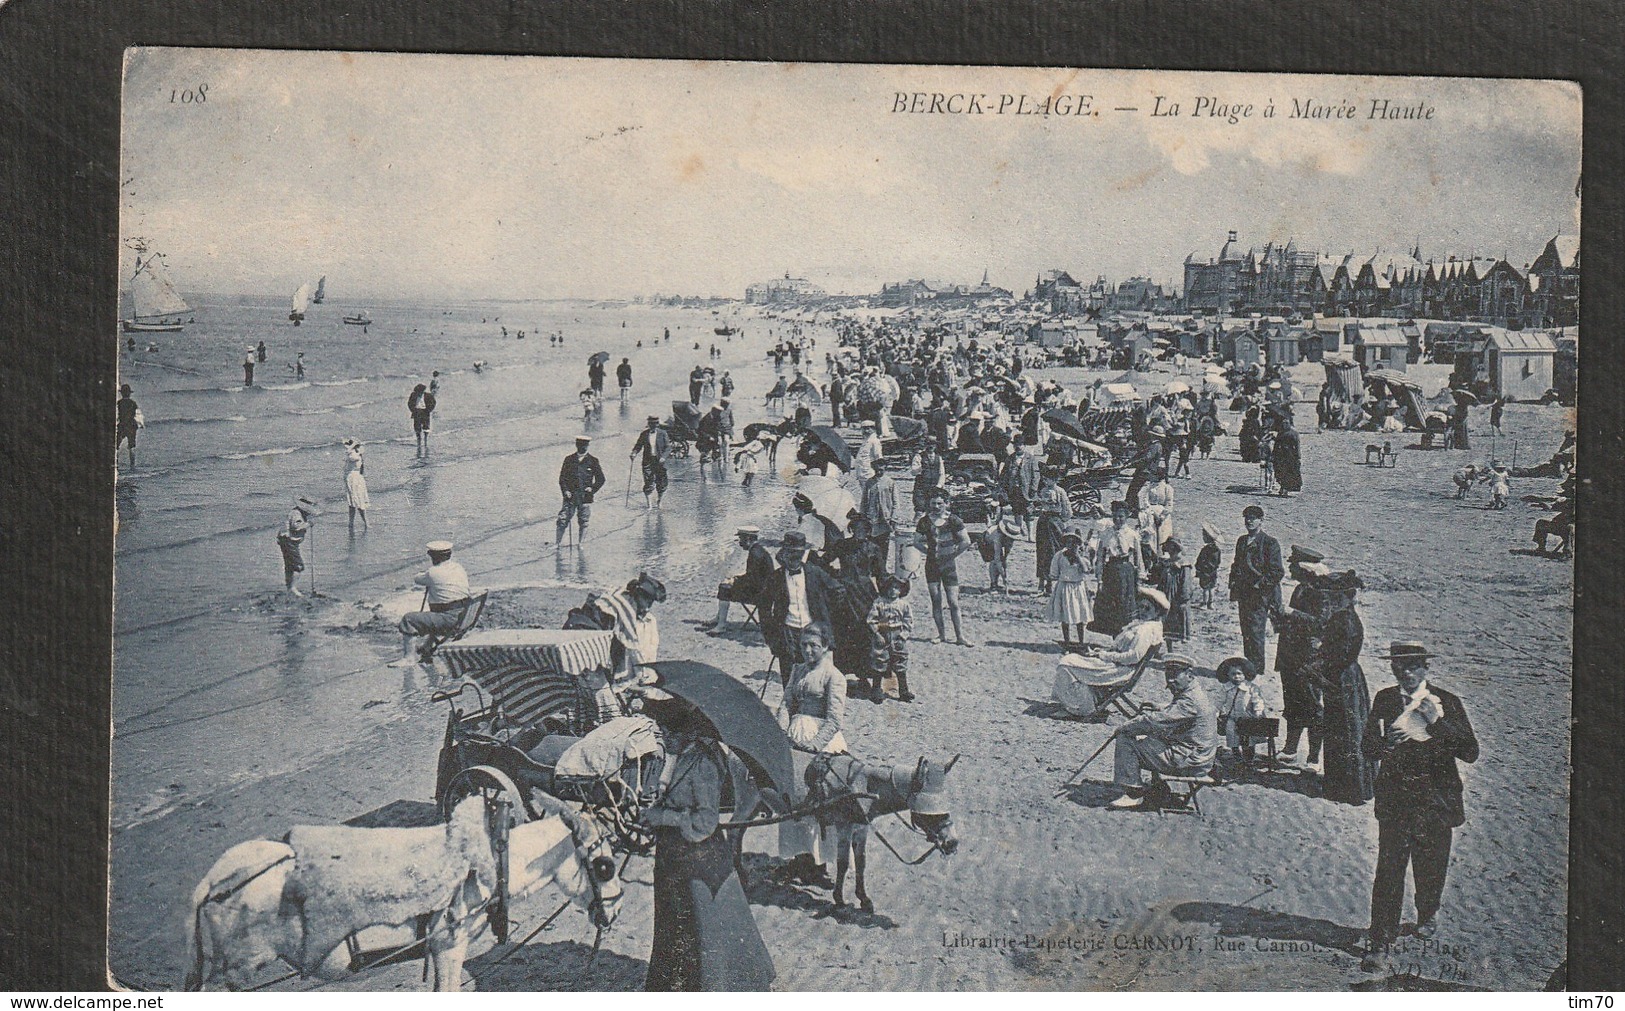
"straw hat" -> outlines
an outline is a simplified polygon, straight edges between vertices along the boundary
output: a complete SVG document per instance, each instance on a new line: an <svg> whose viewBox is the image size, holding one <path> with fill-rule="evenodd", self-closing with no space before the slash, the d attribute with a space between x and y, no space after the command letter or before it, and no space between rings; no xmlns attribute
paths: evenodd
<svg viewBox="0 0 1625 1011"><path fill-rule="evenodd" d="M1428 659L1440 655L1429 651L1425 645L1418 641L1393 641L1388 652L1379 655L1378 659L1393 661L1399 660Z"/></svg>
<svg viewBox="0 0 1625 1011"><path fill-rule="evenodd" d="M1149 587L1139 587L1138 594L1142 597L1153 602L1165 612L1170 608L1170 602L1166 595L1159 590Z"/></svg>
<svg viewBox="0 0 1625 1011"><path fill-rule="evenodd" d="M322 514L322 509L315 501L307 496L299 496L295 502L295 508L299 509L302 513L308 516L316 516Z"/></svg>

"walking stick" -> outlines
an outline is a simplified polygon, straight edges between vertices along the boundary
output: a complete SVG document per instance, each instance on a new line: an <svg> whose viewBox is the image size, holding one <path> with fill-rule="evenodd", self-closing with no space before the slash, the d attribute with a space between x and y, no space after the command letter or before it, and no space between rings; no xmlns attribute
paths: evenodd
<svg viewBox="0 0 1625 1011"><path fill-rule="evenodd" d="M635 466L635 454L629 457L629 465L627 482L625 494L623 498L623 507L629 507L630 495L632 484L633 471Z"/></svg>
<svg viewBox="0 0 1625 1011"><path fill-rule="evenodd" d="M316 588L314 574L314 528L315 524L311 523L307 529L307 538L309 542L310 552L310 561L308 567L310 593L312 597L316 597Z"/></svg>
<svg viewBox="0 0 1625 1011"><path fill-rule="evenodd" d="M1106 739L1099 749L1095 752L1076 770L1072 773L1056 792L1055 797L1063 796L1076 778L1110 745L1117 735L1117 731L1115 729Z"/></svg>

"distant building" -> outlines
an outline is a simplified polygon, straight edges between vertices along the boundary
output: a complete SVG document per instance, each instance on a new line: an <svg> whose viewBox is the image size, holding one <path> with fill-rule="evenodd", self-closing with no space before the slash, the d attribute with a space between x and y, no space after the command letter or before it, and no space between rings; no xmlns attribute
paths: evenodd
<svg viewBox="0 0 1625 1011"><path fill-rule="evenodd" d="M750 304L768 305L797 304L822 298L827 294L823 288L803 278L795 278L786 273L783 278L778 278L748 286L745 295L745 301Z"/></svg>
<svg viewBox="0 0 1625 1011"><path fill-rule="evenodd" d="M876 304L881 307L905 307L928 301L933 301L937 296L938 292L922 279L912 279L896 284L883 284L882 290L876 298Z"/></svg>
<svg viewBox="0 0 1625 1011"><path fill-rule="evenodd" d="M1089 310L1086 290L1064 270L1053 269L1036 278L1031 298L1033 302L1046 304L1051 312L1067 314L1081 314Z"/></svg>
<svg viewBox="0 0 1625 1011"><path fill-rule="evenodd" d="M1528 303L1532 325L1563 327L1578 325L1579 319L1580 276L1580 251L1577 236L1558 235L1553 237L1526 271L1531 288Z"/></svg>

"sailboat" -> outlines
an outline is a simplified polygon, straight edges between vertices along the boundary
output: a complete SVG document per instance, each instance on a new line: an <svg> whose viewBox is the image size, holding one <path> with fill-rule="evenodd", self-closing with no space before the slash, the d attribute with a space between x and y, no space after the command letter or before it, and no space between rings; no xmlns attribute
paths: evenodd
<svg viewBox="0 0 1625 1011"><path fill-rule="evenodd" d="M325 297L325 282L326 278L324 274L319 279L316 289L312 297L312 304L323 304Z"/></svg>
<svg viewBox="0 0 1625 1011"><path fill-rule="evenodd" d="M300 285L294 294L292 300L291 310L288 317L296 326L300 325L311 300L311 287L307 282Z"/></svg>
<svg viewBox="0 0 1625 1011"><path fill-rule="evenodd" d="M343 317L343 323L351 325L369 326L372 322L366 311L364 310L352 315L347 315Z"/></svg>
<svg viewBox="0 0 1625 1011"><path fill-rule="evenodd" d="M163 271L161 254L147 255L149 250L145 243L138 239L131 243L137 254L136 265L130 281L133 310L131 318L122 322L124 332L179 332L185 327L182 316L191 312L190 308L178 293Z"/></svg>

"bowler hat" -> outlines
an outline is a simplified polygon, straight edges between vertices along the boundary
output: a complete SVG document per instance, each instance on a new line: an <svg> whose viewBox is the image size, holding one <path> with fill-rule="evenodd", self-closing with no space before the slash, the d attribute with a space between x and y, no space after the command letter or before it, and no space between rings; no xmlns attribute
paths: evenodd
<svg viewBox="0 0 1625 1011"><path fill-rule="evenodd" d="M781 539L781 547L785 549L804 551L810 547L807 537L802 532L793 530L785 533Z"/></svg>
<svg viewBox="0 0 1625 1011"><path fill-rule="evenodd" d="M132 386L125 384L120 387L120 393L124 395L128 395L132 393Z"/></svg>

